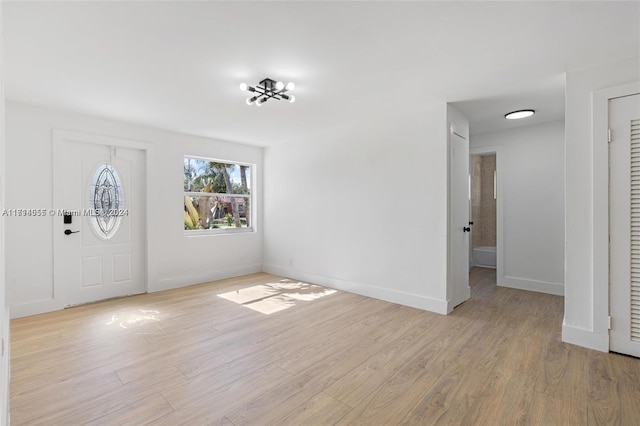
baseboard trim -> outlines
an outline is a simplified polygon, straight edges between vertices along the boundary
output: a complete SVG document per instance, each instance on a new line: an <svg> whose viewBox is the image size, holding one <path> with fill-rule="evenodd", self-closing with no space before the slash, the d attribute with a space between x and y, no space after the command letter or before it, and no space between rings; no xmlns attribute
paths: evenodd
<svg viewBox="0 0 640 426"><path fill-rule="evenodd" d="M285 268L274 265L267 264L263 264L262 271L276 275L321 285L331 288L381 300L428 311L444 315L448 315L448 302L445 300L434 299L414 294L387 289L369 285L306 272L291 268Z"/></svg>
<svg viewBox="0 0 640 426"><path fill-rule="evenodd" d="M151 293L185 287L193 285L231 278L257 273L262 271L262 264L254 264L212 271L208 271L205 273L195 275L166 278L158 281L150 282L148 286L148 292Z"/></svg>
<svg viewBox="0 0 640 426"><path fill-rule="evenodd" d="M10 314L10 319L15 319L35 315L51 312L64 309L64 303L52 299L46 299L15 305L11 305Z"/></svg>
<svg viewBox="0 0 640 426"><path fill-rule="evenodd" d="M603 352L609 352L609 337L608 333L604 334L567 325L563 321L562 332L562 341L568 343L587 348L597 350Z"/></svg>
<svg viewBox="0 0 640 426"><path fill-rule="evenodd" d="M221 280L261 272L262 268L262 264L254 264L209 272L202 274L169 278L153 282L149 282L147 291L150 293L155 292L185 287L192 285ZM65 308L64 303L53 299L45 299L11 306L11 319L15 319L23 317L41 314L61 310Z"/></svg>
<svg viewBox="0 0 640 426"><path fill-rule="evenodd" d="M555 295L564 296L564 285L559 283L554 283L520 278L511 276L505 276L500 280L497 281L499 286L531 291Z"/></svg>

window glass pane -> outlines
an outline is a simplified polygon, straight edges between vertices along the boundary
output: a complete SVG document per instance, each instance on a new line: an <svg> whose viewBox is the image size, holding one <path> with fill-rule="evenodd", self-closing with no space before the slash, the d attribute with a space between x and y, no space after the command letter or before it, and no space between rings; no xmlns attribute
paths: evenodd
<svg viewBox="0 0 640 426"><path fill-rule="evenodd" d="M250 198L251 192L252 167L248 165L225 163L217 160L192 157L184 157L184 230L205 230L250 228L252 224ZM231 196L231 194L237 194L243 196Z"/></svg>
<svg viewBox="0 0 640 426"><path fill-rule="evenodd" d="M250 194L251 180L251 167L246 165L241 165L218 162L211 160L189 157L184 157L184 192L191 192L230 193L239 194Z"/></svg>
<svg viewBox="0 0 640 426"><path fill-rule="evenodd" d="M250 207L250 199L243 197L211 196L193 196L186 195L184 205L184 230L191 230L242 228L247 228L251 226Z"/></svg>

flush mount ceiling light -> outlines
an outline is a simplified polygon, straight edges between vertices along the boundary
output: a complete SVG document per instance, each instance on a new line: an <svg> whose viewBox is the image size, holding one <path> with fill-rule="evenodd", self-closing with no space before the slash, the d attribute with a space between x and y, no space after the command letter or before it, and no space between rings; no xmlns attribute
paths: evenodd
<svg viewBox="0 0 640 426"><path fill-rule="evenodd" d="M283 82L277 81L268 78L264 78L257 86L250 86L245 83L240 83L240 90L254 93L256 94L245 101L249 105L255 104L260 107L265 102L270 99L283 100L287 100L292 103L296 100L293 95L287 95L286 92L293 90L295 87L294 83L290 82L285 85Z"/></svg>
<svg viewBox="0 0 640 426"><path fill-rule="evenodd" d="M505 114L505 119L509 119L509 120L526 118L531 116L535 114L535 110L529 109L524 109L526 110L521 110L515 111Z"/></svg>

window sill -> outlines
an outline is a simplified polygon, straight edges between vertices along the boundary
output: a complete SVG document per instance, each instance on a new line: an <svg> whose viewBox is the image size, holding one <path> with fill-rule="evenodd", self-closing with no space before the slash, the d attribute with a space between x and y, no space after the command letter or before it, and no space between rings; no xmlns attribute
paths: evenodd
<svg viewBox="0 0 640 426"><path fill-rule="evenodd" d="M246 228L229 228L198 230L184 230L184 237L195 237L208 236L225 235L236 234L251 233L255 232L254 228L250 227Z"/></svg>

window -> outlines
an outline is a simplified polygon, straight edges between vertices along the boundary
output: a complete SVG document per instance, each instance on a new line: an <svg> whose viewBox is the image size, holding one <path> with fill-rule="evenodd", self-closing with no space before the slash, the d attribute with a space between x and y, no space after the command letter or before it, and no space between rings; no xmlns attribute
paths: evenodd
<svg viewBox="0 0 640 426"><path fill-rule="evenodd" d="M207 233L222 233L252 230L251 190L253 166L248 164L223 162L219 160L185 156L184 161L184 226L185 232L190 234Z"/></svg>
<svg viewBox="0 0 640 426"><path fill-rule="evenodd" d="M92 177L89 187L89 192L88 197L91 216L90 222L95 233L102 239L110 239L116 232L121 222L125 206L123 189L119 175L111 163L104 163L97 167Z"/></svg>

